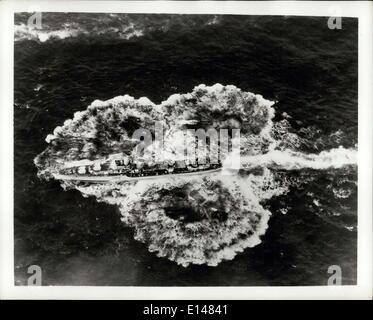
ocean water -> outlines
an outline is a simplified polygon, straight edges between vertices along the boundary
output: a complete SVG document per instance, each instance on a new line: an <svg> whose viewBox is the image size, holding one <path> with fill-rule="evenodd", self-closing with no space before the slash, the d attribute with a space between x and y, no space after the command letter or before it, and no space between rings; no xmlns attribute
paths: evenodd
<svg viewBox="0 0 373 320"><path fill-rule="evenodd" d="M63 14L43 13L42 31L26 28L28 14L16 14L15 19L15 80L14 84L15 168L15 281L19 286L27 283L27 266L34 264L42 267L44 285L180 286L219 285L227 286L276 285L327 285L328 267L335 264L342 268L342 284L356 284L357 212L357 19L343 18L342 30L329 30L326 18L296 17L147 15L97 14ZM266 106L268 113L255 118L256 113L252 114L247 142L248 150L257 150L245 160L246 169L255 173L229 179L239 185L250 205L256 204L249 211L259 214L262 228L253 230L258 239L248 241L240 235L235 256L210 255L197 258L199 265L182 255L179 236L169 235L165 240L176 240L171 251L159 250L159 242L152 243L148 238L163 230L162 215L156 216L156 221L142 220L143 214L154 203L149 200L158 190L140 201L139 207L132 208L125 191L118 197L89 188L63 188L58 181L44 179L33 162L49 146L45 138L67 119L75 119L96 100L104 101L127 94L135 98L146 97L156 106L172 96L190 93L202 84L202 95L213 107L226 99L223 92L230 91L235 101L250 92L263 96L265 100L275 102ZM205 112L199 105L181 104L169 103L168 108L173 115L178 107ZM217 218L213 222L218 234L223 234L222 223ZM55 151L48 153L47 160L60 157ZM237 203L227 195L222 204ZM232 223L243 216L238 215L229 216ZM70 146L71 140L62 135L64 144ZM225 112L221 111L219 120L223 121ZM135 221L128 220L128 216L139 218ZM256 135L257 126L263 131ZM224 187L212 184L218 190Z"/></svg>

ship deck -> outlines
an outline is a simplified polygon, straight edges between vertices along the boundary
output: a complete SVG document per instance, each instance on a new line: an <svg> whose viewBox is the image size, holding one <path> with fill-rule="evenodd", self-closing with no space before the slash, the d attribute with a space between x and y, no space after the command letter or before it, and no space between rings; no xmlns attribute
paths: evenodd
<svg viewBox="0 0 373 320"><path fill-rule="evenodd" d="M223 168L215 168L217 169L194 171L195 172L173 173L158 175L147 176L131 177L124 175L97 176L89 175L71 175L55 174L54 177L56 180L71 181L81 182L100 183L109 183L127 181L149 180L156 179L163 177L195 176L203 174L210 174L220 172Z"/></svg>

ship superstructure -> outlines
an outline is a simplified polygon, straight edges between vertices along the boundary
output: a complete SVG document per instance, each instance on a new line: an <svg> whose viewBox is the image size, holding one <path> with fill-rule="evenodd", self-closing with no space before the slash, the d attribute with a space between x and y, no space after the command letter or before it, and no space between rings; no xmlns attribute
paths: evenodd
<svg viewBox="0 0 373 320"><path fill-rule="evenodd" d="M92 160L84 159L67 163L59 172L55 177L61 180L103 181L108 181L117 179L124 180L139 179L149 177L154 177L164 175L190 174L209 171L217 171L222 167L221 162L215 163L199 163L198 159L194 162L186 160L164 161L159 162L139 160L134 161L132 157L121 154L117 154L111 156L104 160Z"/></svg>

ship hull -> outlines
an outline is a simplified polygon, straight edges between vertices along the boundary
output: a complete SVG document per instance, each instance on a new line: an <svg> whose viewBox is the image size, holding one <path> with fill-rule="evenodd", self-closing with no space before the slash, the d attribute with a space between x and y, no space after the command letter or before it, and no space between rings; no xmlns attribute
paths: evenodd
<svg viewBox="0 0 373 320"><path fill-rule="evenodd" d="M223 168L216 168L216 169L197 171L193 172L173 173L159 175L147 176L130 177L125 175L98 176L86 175L71 175L55 174L54 177L55 179L65 181L79 182L100 183L112 183L116 182L129 181L148 180L157 179L163 177L176 177L193 176L197 176L201 174L210 174L220 172Z"/></svg>

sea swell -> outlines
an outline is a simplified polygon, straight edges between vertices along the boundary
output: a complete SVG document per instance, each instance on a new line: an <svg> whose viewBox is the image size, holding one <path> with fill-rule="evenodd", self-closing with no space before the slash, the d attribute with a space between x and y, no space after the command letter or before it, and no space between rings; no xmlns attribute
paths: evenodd
<svg viewBox="0 0 373 320"><path fill-rule="evenodd" d="M14 39L17 41L33 40L41 43L53 40L82 37L90 38L99 37L105 39L129 40L133 38L139 38L147 34L154 32L166 32L170 30L187 30L194 26L198 27L213 26L220 23L221 18L218 16L208 15L199 17L195 16L191 17L186 24L182 17L163 15L133 15L112 13L108 14L60 13L47 13L43 12L38 15L39 22L38 26L36 18L32 13L21 13L17 14L15 21Z"/></svg>
<svg viewBox="0 0 373 320"><path fill-rule="evenodd" d="M264 99L261 95L245 92L234 86L217 84L210 86L200 84L189 93L172 95L158 106L145 97L137 99L127 95L104 101L95 100L85 111L78 112L46 138L49 147L34 160L40 177L50 179L68 162L86 159L95 160L108 158L111 153L131 154L136 144L130 137L137 128L151 128L156 120L163 123L168 149L179 143L173 132L177 129L204 128L226 129L241 129L241 168L237 171L224 170L216 173L174 177L160 176L155 179L116 183L84 185L65 181L61 183L64 188L75 188L85 196L95 196L98 201L118 205L124 222L135 229L135 239L148 245L149 251L154 252L160 257L165 257L183 266L194 264L218 265L222 260L231 260L238 253L261 242L260 238L266 231L271 212L263 207L263 202L273 197L286 194L294 183L286 179L279 179L275 170L301 170L307 168L317 170L337 169L356 165L356 150L340 146L317 153L305 153L299 149L305 142L294 132L286 119L275 121L274 102Z"/></svg>

